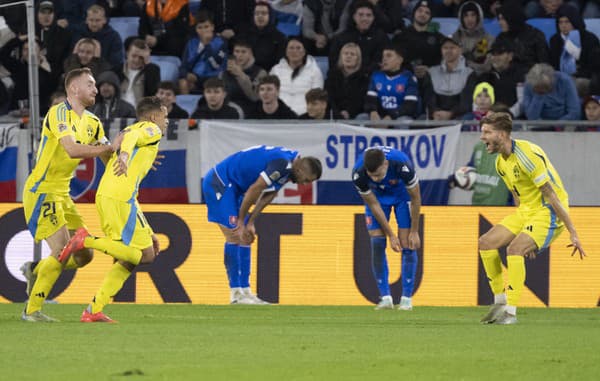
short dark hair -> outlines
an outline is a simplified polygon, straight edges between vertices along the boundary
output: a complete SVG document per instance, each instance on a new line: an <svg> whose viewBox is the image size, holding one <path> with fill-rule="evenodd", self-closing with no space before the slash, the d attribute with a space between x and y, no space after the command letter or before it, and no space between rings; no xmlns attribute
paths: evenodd
<svg viewBox="0 0 600 381"><path fill-rule="evenodd" d="M315 175L316 179L317 180L321 178L322 174L322 165L319 159L315 157L311 156L307 156L302 158L305 164L309 167L312 174Z"/></svg>
<svg viewBox="0 0 600 381"><path fill-rule="evenodd" d="M209 89L220 88L225 89L225 84L223 80L217 77L209 77L211 78L206 79L203 84L203 89L205 90Z"/></svg>
<svg viewBox="0 0 600 381"><path fill-rule="evenodd" d="M383 50L391 50L393 51L398 55L404 58L405 56L406 58L406 52L405 48L398 43L394 43L390 42L391 43L386 44Z"/></svg>
<svg viewBox="0 0 600 381"><path fill-rule="evenodd" d="M150 97L145 97L140 100L137 105L136 110L136 115L139 120L143 118L150 113L160 111L163 106L159 98L155 96L148 96Z"/></svg>
<svg viewBox="0 0 600 381"><path fill-rule="evenodd" d="M208 22L212 23L210 24L214 24L214 18L212 12L206 9L205 9L198 11L198 12L196 16L196 26L201 23Z"/></svg>
<svg viewBox="0 0 600 381"><path fill-rule="evenodd" d="M65 89L69 89L68 88L72 81L83 75L91 75L93 76L91 69L87 67L82 67L84 68L77 68L70 71L66 74L65 79Z"/></svg>
<svg viewBox="0 0 600 381"><path fill-rule="evenodd" d="M384 163L386 158L384 153L381 149L375 148L369 148L364 153L364 166L368 172L373 172L377 170Z"/></svg>
<svg viewBox="0 0 600 381"><path fill-rule="evenodd" d="M234 49L236 46L243 47L250 49L252 52L253 50L253 49L252 45L249 40L243 37L235 37L232 45Z"/></svg>
<svg viewBox="0 0 600 381"><path fill-rule="evenodd" d="M327 102L328 100L328 94L326 90L319 88L313 88L308 91L305 95L306 102L308 103L316 101L322 101Z"/></svg>
<svg viewBox="0 0 600 381"><path fill-rule="evenodd" d="M170 81L161 81L158 86L158 89L174 91L172 92L177 95L178 94L178 90L177 86L174 82Z"/></svg>
<svg viewBox="0 0 600 381"><path fill-rule="evenodd" d="M133 46L139 49L144 50L149 49L149 47L145 40L138 38L133 38L126 46L126 51L130 51L128 50Z"/></svg>
<svg viewBox="0 0 600 381"><path fill-rule="evenodd" d="M480 128L485 124L492 125L495 130L505 131L510 134L512 130L512 118L510 114L506 112L494 112L490 113L480 120Z"/></svg>
<svg viewBox="0 0 600 381"><path fill-rule="evenodd" d="M281 85L278 76L274 75L267 75L265 76L260 78L259 81L258 86L260 87L261 85L268 84L273 84L279 91Z"/></svg>

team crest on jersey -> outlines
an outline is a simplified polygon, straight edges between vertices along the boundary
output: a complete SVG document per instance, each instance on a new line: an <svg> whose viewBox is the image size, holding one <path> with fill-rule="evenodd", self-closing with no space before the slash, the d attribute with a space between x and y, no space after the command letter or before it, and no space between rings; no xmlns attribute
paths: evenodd
<svg viewBox="0 0 600 381"><path fill-rule="evenodd" d="M382 88L382 84L378 82L379 83L376 83L375 87L377 91L380 91Z"/></svg>
<svg viewBox="0 0 600 381"><path fill-rule="evenodd" d="M58 222L57 218L55 214L53 214L49 216L50 222L54 225L56 226Z"/></svg>
<svg viewBox="0 0 600 381"><path fill-rule="evenodd" d="M281 174L277 171L273 171L275 172L272 172L269 176L270 179L274 181L275 181L280 178Z"/></svg>
<svg viewBox="0 0 600 381"><path fill-rule="evenodd" d="M518 166L516 164L513 168L513 174L515 178L515 179L519 179L520 175L520 171Z"/></svg>
<svg viewBox="0 0 600 381"><path fill-rule="evenodd" d="M396 91L400 93L403 92L404 92L405 88L406 87L402 84L397 84L396 89Z"/></svg>
<svg viewBox="0 0 600 381"><path fill-rule="evenodd" d="M94 136L94 132L92 127L88 126L87 129L87 134L89 138L93 137Z"/></svg>
<svg viewBox="0 0 600 381"><path fill-rule="evenodd" d="M229 224L232 225L237 225L237 216L235 216L231 215L230 217L229 215Z"/></svg>
<svg viewBox="0 0 600 381"><path fill-rule="evenodd" d="M146 130L149 135L150 136L154 136L155 134L155 132L153 128L151 127L147 127Z"/></svg>
<svg viewBox="0 0 600 381"><path fill-rule="evenodd" d="M58 126L58 130L59 132L63 132L67 130L68 128L68 126L66 124L62 123L61 122Z"/></svg>
<svg viewBox="0 0 600 381"><path fill-rule="evenodd" d="M396 179L390 179L389 182L390 185L396 185L398 184L398 180Z"/></svg>

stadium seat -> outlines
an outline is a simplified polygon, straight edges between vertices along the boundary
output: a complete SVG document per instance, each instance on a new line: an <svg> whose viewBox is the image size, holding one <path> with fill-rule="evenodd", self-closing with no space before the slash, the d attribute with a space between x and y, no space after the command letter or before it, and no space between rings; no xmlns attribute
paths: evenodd
<svg viewBox="0 0 600 381"><path fill-rule="evenodd" d="M202 97L202 95L188 94L186 95L177 95L176 98L176 104L185 110L191 115L196 108L198 102Z"/></svg>
<svg viewBox="0 0 600 381"><path fill-rule="evenodd" d="M494 18L492 19L485 19L484 22L484 28L486 32L495 37L502 31L498 21L498 20Z"/></svg>
<svg viewBox="0 0 600 381"><path fill-rule="evenodd" d="M118 32L123 42L129 37L138 35L139 17L114 17L109 19L109 25Z"/></svg>
<svg viewBox="0 0 600 381"><path fill-rule="evenodd" d="M594 33L600 40L600 18L589 18L584 20L586 25L586 29L592 33Z"/></svg>
<svg viewBox="0 0 600 381"><path fill-rule="evenodd" d="M440 26L439 31L442 34L446 36L452 35L457 30L459 26L459 22L458 18L454 17L455 18L444 18L436 17L432 19L433 22L437 22Z"/></svg>
<svg viewBox="0 0 600 381"><path fill-rule="evenodd" d="M170 61L162 61L158 62L153 62L160 67L160 75L161 81L171 81L173 82L178 80L179 76L179 70L180 66Z"/></svg>
<svg viewBox="0 0 600 381"><path fill-rule="evenodd" d="M150 57L150 61L160 66L161 63L165 62L169 62L174 64L180 67L182 63L180 58L176 56L165 56L151 55Z"/></svg>
<svg viewBox="0 0 600 381"><path fill-rule="evenodd" d="M538 29L544 33L547 43L556 32L556 20L553 18L534 18L532 19L528 19L526 22L530 25Z"/></svg>
<svg viewBox="0 0 600 381"><path fill-rule="evenodd" d="M301 26L295 23L279 22L277 25L277 29L281 32L287 37L292 36L299 36L301 33Z"/></svg>
<svg viewBox="0 0 600 381"><path fill-rule="evenodd" d="M328 57L326 56L314 56L315 59L318 66L322 73L324 81L326 79L329 66Z"/></svg>
<svg viewBox="0 0 600 381"><path fill-rule="evenodd" d="M189 9L193 16L194 15L198 12L201 4L201 0L190 0L189 3Z"/></svg>

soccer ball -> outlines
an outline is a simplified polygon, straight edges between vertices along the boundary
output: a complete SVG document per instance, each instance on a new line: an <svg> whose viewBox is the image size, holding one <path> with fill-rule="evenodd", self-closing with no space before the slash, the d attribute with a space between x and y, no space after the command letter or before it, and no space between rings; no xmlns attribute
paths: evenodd
<svg viewBox="0 0 600 381"><path fill-rule="evenodd" d="M456 171L454 175L457 186L462 189L468 190L472 189L477 179L477 173L475 168L466 166L460 168Z"/></svg>

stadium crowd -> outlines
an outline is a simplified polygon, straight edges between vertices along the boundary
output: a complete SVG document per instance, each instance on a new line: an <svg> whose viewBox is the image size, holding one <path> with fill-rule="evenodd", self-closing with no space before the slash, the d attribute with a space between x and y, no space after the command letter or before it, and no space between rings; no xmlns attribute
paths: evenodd
<svg viewBox="0 0 600 381"><path fill-rule="evenodd" d="M600 16L600 9L596 1L564 0L276 0L198 1L178 0L36 0L35 43L39 60L39 91L42 116L54 102L64 100L64 74L74 68L89 67L95 76L99 94L92 111L102 118L133 117L136 103L145 96L158 95L168 110L170 119L250 119L481 120L491 109L505 109L518 119L541 120L600 120L600 43L597 35L587 30L585 22ZM0 7L0 113L26 114L28 102L28 51L25 10L23 6ZM137 35L125 37L118 25L110 20L137 20ZM442 34L440 21L455 17L457 28L453 34ZM531 20L537 20L551 29L540 31ZM488 31L490 20L496 20L500 30ZM193 106L181 104L188 93Z"/></svg>

